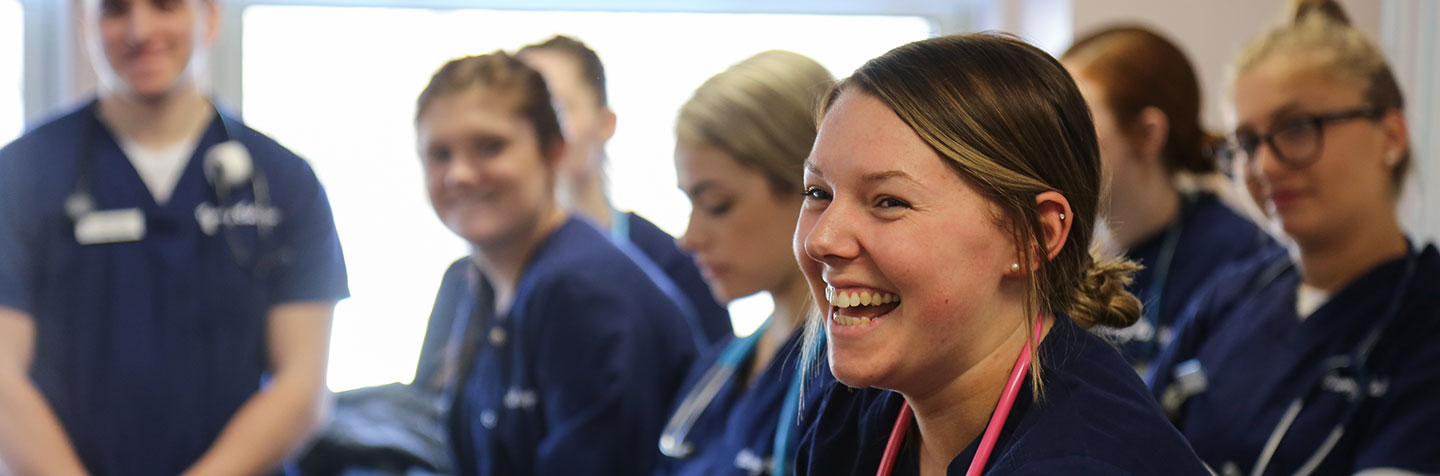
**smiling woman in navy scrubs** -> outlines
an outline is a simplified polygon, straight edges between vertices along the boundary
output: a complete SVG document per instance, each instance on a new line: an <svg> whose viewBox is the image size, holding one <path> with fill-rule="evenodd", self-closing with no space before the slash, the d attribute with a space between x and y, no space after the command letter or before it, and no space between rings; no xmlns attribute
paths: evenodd
<svg viewBox="0 0 1440 476"><path fill-rule="evenodd" d="M1334 2L1300 2L1294 22L1262 35L1238 58L1230 105L1233 128L1226 151L1251 194L1293 243L1287 252L1279 251L1223 274L1155 364L1152 387L1199 455L1222 474L1440 474L1440 308L1440 256L1434 247L1409 243L1401 228L1395 207L1411 159L1401 93L1383 55L1359 32L1344 22Z"/></svg>
<svg viewBox="0 0 1440 476"><path fill-rule="evenodd" d="M949 474L1204 475L1204 468L1146 391L1138 376L1110 344L1086 331L1094 326L1123 327L1138 319L1138 301L1122 288L1134 265L1121 261L1096 262L1089 251L1100 186L1100 165L1094 130L1083 98L1061 65L1041 50L1006 36L961 34L904 45L866 63L829 94L815 146L806 163L806 193L795 238L796 256L822 309L830 369L841 383L829 384L796 456L797 475Z"/></svg>
<svg viewBox="0 0 1440 476"><path fill-rule="evenodd" d="M218 26L220 6L209 0L85 0L83 22L101 84L96 101L40 126L0 151L0 457L14 474L257 474L275 470L320 422L330 325L334 302L347 296L345 269L325 193L304 160L213 107L201 74ZM207 170L218 164L222 172L208 177Z"/></svg>
<svg viewBox="0 0 1440 476"><path fill-rule="evenodd" d="M1191 65L1179 48L1158 34L1142 27L1120 26L1102 29L1080 37L1060 58L1074 76L1091 109L1100 146L1105 182L1102 188L1101 213L1109 225L1109 238L1142 268L1126 288L1143 301L1141 321L1110 336L1121 344L1127 359L1142 370L1170 339L1175 319L1201 286L1224 266L1250 257L1273 242L1255 224L1226 207L1215 194L1191 186L1182 191L1181 180L1197 182L1216 173L1216 163L1207 151L1213 141L1200 126L1200 89Z"/></svg>
<svg viewBox="0 0 1440 476"><path fill-rule="evenodd" d="M638 475L652 472L656 455L651 442L658 440L665 413L697 351L690 330L676 307L643 271L589 222L568 216L555 201L556 166L565 146L549 94L540 75L508 54L496 53L453 60L438 70L418 99L416 124L418 145L431 203L445 225L472 245L472 255L456 262L446 274L434 308L436 315L454 315L446 351L451 396L450 441L460 475Z"/></svg>
<svg viewBox="0 0 1440 476"><path fill-rule="evenodd" d="M766 51L743 61L706 81L682 107L677 121L676 167L679 184L694 205L681 245L694 253L716 299L722 303L764 291L772 295L775 312L750 337L725 339L693 367L660 442L662 456L657 474L698 476L788 474L789 459L799 438L797 408L814 405L818 380L809 384L807 395L800 395L801 326L813 308L807 284L791 254L794 220L800 209L802 166L815 136L814 110L819 98L834 81L827 71L812 59L786 51Z"/></svg>

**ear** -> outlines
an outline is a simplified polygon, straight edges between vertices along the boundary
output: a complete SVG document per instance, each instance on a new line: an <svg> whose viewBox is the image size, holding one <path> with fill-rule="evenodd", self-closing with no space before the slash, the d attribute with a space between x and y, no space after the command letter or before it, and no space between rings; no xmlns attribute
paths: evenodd
<svg viewBox="0 0 1440 476"><path fill-rule="evenodd" d="M606 142L612 138L615 132L617 116L608 106L602 107L601 116L601 141L602 143Z"/></svg>
<svg viewBox="0 0 1440 476"><path fill-rule="evenodd" d="M1063 248L1066 242L1075 218L1067 198L1059 192L1053 191L1047 191L1036 195L1039 229L1044 247L1043 252L1047 260L1055 258ZM1031 270L1038 268L1039 263L1031 263Z"/></svg>
<svg viewBox="0 0 1440 476"><path fill-rule="evenodd" d="M1384 155L1386 168L1392 168L1396 166L1400 157L1405 153L1409 146L1408 125L1404 116L1403 110L1397 108L1388 110L1381 120L1381 125L1385 135L1384 140Z"/></svg>
<svg viewBox="0 0 1440 476"><path fill-rule="evenodd" d="M202 12L207 30L204 40L207 47L213 48L218 40L221 24L222 15L221 8L217 0L201 0L202 8Z"/></svg>
<svg viewBox="0 0 1440 476"><path fill-rule="evenodd" d="M1139 151L1146 160L1155 160L1154 165L1164 166L1163 156L1164 152L1164 147L1168 140L1169 126L1168 116L1158 108L1152 106L1142 109L1137 117L1136 129Z"/></svg>

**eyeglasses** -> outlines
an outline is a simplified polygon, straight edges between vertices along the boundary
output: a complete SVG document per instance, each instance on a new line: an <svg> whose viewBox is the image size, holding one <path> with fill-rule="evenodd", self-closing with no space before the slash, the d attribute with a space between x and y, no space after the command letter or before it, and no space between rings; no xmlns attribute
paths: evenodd
<svg viewBox="0 0 1440 476"><path fill-rule="evenodd" d="M1232 173L1245 172L1252 175L1258 173L1256 156L1262 143L1269 146L1276 160L1287 167L1298 169L1313 164L1321 155L1324 126L1332 123L1363 118L1373 120L1379 118L1387 111L1385 107L1365 106L1359 108L1323 114L1302 116L1279 123L1269 134L1257 135L1247 132L1231 133L1217 149L1217 158L1224 169Z"/></svg>

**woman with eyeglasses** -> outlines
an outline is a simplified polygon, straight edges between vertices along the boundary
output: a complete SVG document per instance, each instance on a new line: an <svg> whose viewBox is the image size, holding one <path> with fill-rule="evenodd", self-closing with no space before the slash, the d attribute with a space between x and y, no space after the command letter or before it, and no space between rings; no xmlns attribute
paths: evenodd
<svg viewBox="0 0 1440 476"><path fill-rule="evenodd" d="M1292 23L1261 36L1241 54L1233 78L1230 116L1234 126L1224 149L1231 165L1253 197L1291 242L1287 249L1221 275L1155 363L1150 387L1200 456L1222 474L1436 474L1440 466L1440 328L1440 256L1435 247L1410 243L1399 223L1395 207L1411 158L1401 92L1383 56L1361 33L1349 26L1342 10L1332 1L1296 1Z"/></svg>

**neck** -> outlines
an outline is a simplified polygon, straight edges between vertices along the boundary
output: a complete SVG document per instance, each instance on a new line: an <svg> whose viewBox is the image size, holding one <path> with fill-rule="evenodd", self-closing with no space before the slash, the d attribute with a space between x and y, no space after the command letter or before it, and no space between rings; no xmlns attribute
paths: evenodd
<svg viewBox="0 0 1440 476"><path fill-rule="evenodd" d="M1018 322L997 346L977 364L937 390L928 393L904 394L913 412L920 437L920 466L924 475L943 475L956 456L974 441L980 437L996 408L1012 369L1029 336L1024 325ZM1048 327L1054 320L1046 318L1038 325L1047 326L1043 333L1048 334ZM1018 394L1016 398L1028 398Z"/></svg>
<svg viewBox="0 0 1440 476"><path fill-rule="evenodd" d="M1116 241L1125 249L1130 249L1165 230L1171 223L1180 218L1181 198L1180 193L1168 177L1158 176L1148 180L1141 180L1127 186L1137 187L1129 193L1111 200L1109 218L1113 226L1112 230Z"/></svg>
<svg viewBox="0 0 1440 476"><path fill-rule="evenodd" d="M1328 239L1297 241L1298 246L1292 247L1291 254L1295 260L1303 282L1330 293L1335 293L1361 275L1384 262L1403 256L1407 252L1408 246L1402 230L1393 213L1380 218L1381 223L1352 226L1347 228L1356 231L1349 236L1333 236Z"/></svg>
<svg viewBox="0 0 1440 476"><path fill-rule="evenodd" d="M542 214L535 227L522 235L501 243L482 245L476 245L472 254L472 260L491 285L495 295L495 312L500 315L508 311L515 297L516 288L526 266L535 252L556 229L567 219L567 215L559 208L551 207L550 211Z"/></svg>
<svg viewBox="0 0 1440 476"><path fill-rule="evenodd" d="M587 173L577 175L560 187L561 193L559 199L563 207L582 216L598 225L603 230L609 230L612 225L612 216L613 208L605 192L604 175L596 171L587 171Z"/></svg>
<svg viewBox="0 0 1440 476"><path fill-rule="evenodd" d="M150 99L140 99L112 93L103 95L99 102L99 116L109 129L119 136L145 146L161 146L177 142L194 135L210 125L209 117L213 112L213 106L197 88L182 88L158 98Z"/></svg>
<svg viewBox="0 0 1440 476"><path fill-rule="evenodd" d="M807 311L811 308L808 282L797 268L791 277L779 286L767 291L771 294L774 304L774 311L767 326L756 345L755 353L747 380L747 386L753 383L779 352L784 343L804 324Z"/></svg>

